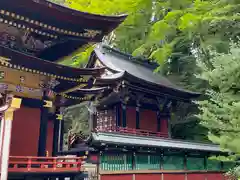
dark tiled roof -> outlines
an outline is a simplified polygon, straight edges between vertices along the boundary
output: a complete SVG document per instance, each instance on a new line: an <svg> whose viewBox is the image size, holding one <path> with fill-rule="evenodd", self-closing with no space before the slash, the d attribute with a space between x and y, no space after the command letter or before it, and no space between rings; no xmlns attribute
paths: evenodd
<svg viewBox="0 0 240 180"><path fill-rule="evenodd" d="M146 60L137 60L136 58L126 54L124 54L114 49L110 48L106 46L101 46L99 45L95 50L95 52L100 61L108 68L116 72L118 72L117 73L113 75L105 76L101 79L107 80L105 79L115 79L115 76L118 77L121 75L127 74L131 76L139 79L143 81L143 83L149 83L155 86L158 86L162 88L169 88L169 89L178 91L182 93L188 94L195 97L197 97L201 94L185 90L169 81L167 78L162 75L153 72L154 70L157 66L155 63L151 63Z"/></svg>

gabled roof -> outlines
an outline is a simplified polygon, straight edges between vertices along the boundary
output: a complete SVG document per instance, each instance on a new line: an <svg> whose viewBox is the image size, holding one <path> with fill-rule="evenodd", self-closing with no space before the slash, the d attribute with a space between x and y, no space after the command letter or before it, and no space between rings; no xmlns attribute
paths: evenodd
<svg viewBox="0 0 240 180"><path fill-rule="evenodd" d="M62 57L69 55L80 47L89 43L90 42L100 42L105 34L106 35L118 26L126 17L126 15L114 16L105 16L81 12L58 5L45 0L22 0L16 3L16 0L0 0L0 25L8 25L8 29L6 33L15 38L19 42L25 39L26 34L28 34L28 38L33 39L34 42L28 48L25 43L16 45L15 48L23 50L26 53L30 53L35 56L50 61L55 61ZM0 26L0 41L2 32L7 26L2 27ZM33 47L37 44L37 47ZM30 41L26 43L31 43Z"/></svg>
<svg viewBox="0 0 240 180"><path fill-rule="evenodd" d="M177 97L178 96L184 99L197 98L201 94L185 90L176 85L171 82L165 77L161 75L153 72L154 70L157 66L157 65L146 60L144 61L123 53L104 45L100 45L95 48L94 52L96 56L95 60L98 59L101 63L107 69L113 73L111 74L102 76L98 81L108 83L113 83L117 80L126 80L137 84L148 89L153 91ZM90 61L86 67L92 67L93 63Z"/></svg>

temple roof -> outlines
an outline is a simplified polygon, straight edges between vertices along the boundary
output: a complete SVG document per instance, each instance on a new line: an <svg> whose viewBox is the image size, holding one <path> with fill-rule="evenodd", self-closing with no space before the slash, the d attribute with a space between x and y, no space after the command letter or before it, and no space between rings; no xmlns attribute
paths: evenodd
<svg viewBox="0 0 240 180"><path fill-rule="evenodd" d="M118 80L124 80L135 83L136 87L145 87L150 91L161 92L165 94L170 94L175 97L178 96L184 99L195 98L201 94L185 90L169 81L167 78L160 74L154 73L154 68L156 70L157 64L150 62L146 60L140 60L116 50L104 45L99 45L94 51L96 56L95 60L99 60L101 65L110 71L110 73L107 73L97 80L102 83L109 84L114 83ZM93 62L90 60L87 67L93 67Z"/></svg>
<svg viewBox="0 0 240 180"><path fill-rule="evenodd" d="M2 46L0 46L0 91L4 90L13 91L15 95L19 96L35 98L41 98L42 96L43 89L48 89L52 91L58 97L59 103L57 104L67 104L69 105L78 103L82 101L87 101L97 94L103 92L107 87L96 88L92 88L94 80L94 77L99 76L104 70L104 68L75 68L58 64L40 59L33 56L27 55L21 52L12 50L12 49Z"/></svg>
<svg viewBox="0 0 240 180"><path fill-rule="evenodd" d="M106 143L119 145L134 146L144 146L162 148L166 148L181 149L199 151L215 152L219 152L222 150L221 149L218 145L202 143L191 142L180 140L174 140L172 139L160 138L144 137L118 134L114 133L115 134L107 133L93 133L92 136L92 141L96 143Z"/></svg>
<svg viewBox="0 0 240 180"><path fill-rule="evenodd" d="M87 85L91 77L99 75L103 69L104 68L75 68L57 64L47 61L28 55L22 53L3 46L0 46L0 65L7 68L14 69L24 72L28 72L33 74L37 74L49 77L50 78L54 78L58 81L62 81L63 85L61 83L54 88L58 92L64 91L75 86L82 83ZM62 87L57 87L60 86Z"/></svg>
<svg viewBox="0 0 240 180"><path fill-rule="evenodd" d="M1 44L46 60L55 61L70 54L81 47L91 42L93 43L101 41L104 35L106 35L118 26L126 17L125 15L115 16L105 16L81 12L49 2L45 0L21 0L21 3L18 3L14 0L0 0L0 42Z"/></svg>

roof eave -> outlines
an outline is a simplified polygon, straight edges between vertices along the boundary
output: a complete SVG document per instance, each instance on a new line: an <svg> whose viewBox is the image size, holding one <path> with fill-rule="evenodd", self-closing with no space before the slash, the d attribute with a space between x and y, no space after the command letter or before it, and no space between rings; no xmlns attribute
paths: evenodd
<svg viewBox="0 0 240 180"><path fill-rule="evenodd" d="M194 150L212 152L221 152L221 148L217 145L200 143L182 141L178 140L160 138L140 137L141 136L122 135L114 133L114 137L112 133L93 133L93 141L98 142L108 143L129 145L142 146L149 146L161 148L168 148L179 149ZM131 141L128 140L131 139Z"/></svg>

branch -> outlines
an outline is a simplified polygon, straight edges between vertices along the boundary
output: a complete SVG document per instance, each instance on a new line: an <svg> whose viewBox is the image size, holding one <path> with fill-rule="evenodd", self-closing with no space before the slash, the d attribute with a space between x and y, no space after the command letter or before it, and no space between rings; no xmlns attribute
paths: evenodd
<svg viewBox="0 0 240 180"><path fill-rule="evenodd" d="M211 130L215 130L224 132L235 133L240 133L240 130L228 129L212 128L208 128Z"/></svg>
<svg viewBox="0 0 240 180"><path fill-rule="evenodd" d="M171 122L171 125L176 126L174 125L185 124L189 123L194 122L199 120L196 118L192 118L188 119L180 121L175 121Z"/></svg>

